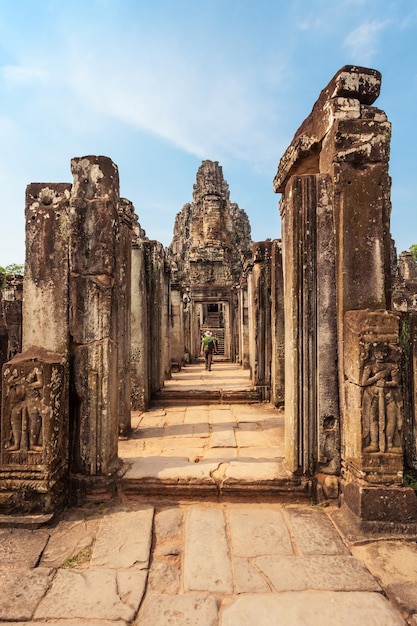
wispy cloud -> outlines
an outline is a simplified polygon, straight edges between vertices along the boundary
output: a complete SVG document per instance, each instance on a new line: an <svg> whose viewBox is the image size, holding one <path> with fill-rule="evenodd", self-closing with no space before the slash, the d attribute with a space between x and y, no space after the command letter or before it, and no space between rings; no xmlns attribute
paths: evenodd
<svg viewBox="0 0 417 626"><path fill-rule="evenodd" d="M6 83L13 85L28 85L47 82L47 72L43 69L38 67L11 65L6 65L1 68L1 74Z"/></svg>
<svg viewBox="0 0 417 626"><path fill-rule="evenodd" d="M347 35L343 43L344 47L351 57L352 62L358 61L362 64L369 63L378 51L379 47L379 40L383 30L390 24L389 20L382 21L372 20L361 24Z"/></svg>

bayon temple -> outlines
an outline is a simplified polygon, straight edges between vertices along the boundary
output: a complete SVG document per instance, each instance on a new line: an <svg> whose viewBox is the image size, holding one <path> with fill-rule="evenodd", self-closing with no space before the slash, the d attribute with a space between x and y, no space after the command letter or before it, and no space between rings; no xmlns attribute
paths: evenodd
<svg viewBox="0 0 417 626"><path fill-rule="evenodd" d="M382 80L377 70L346 65L329 81L281 158L273 182L282 222L282 237L253 242L248 215L234 202L219 162L205 161L199 166L190 203L185 204L174 219L172 244L167 248L146 235L130 201L120 197L117 166L106 156L88 156L71 159L72 183L29 183L26 192L26 255L24 276L4 276L0 293L1 436L0 449L0 515L51 514L97 488L113 490L124 469L117 442L131 433L131 410L147 411L174 372L181 372L200 358L200 338L209 329L216 335L218 358L238 364L250 374L253 401L267 402L285 413L285 467L289 476L300 477L305 493L339 502L362 527L417 529L417 498L404 477L417 471L416 382L417 343L416 338L417 267L409 252L397 255L390 233L391 209L389 163L391 126L386 114L375 106Z"/></svg>

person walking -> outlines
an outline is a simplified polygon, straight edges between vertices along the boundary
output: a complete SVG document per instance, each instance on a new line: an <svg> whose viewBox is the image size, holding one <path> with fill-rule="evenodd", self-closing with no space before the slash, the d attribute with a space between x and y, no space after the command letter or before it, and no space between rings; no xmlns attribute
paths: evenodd
<svg viewBox="0 0 417 626"><path fill-rule="evenodd" d="M204 355L205 361L205 369L211 372L211 368L213 360L213 355L216 349L215 339L214 338L211 331L207 330L205 334L202 341L201 348L201 354Z"/></svg>

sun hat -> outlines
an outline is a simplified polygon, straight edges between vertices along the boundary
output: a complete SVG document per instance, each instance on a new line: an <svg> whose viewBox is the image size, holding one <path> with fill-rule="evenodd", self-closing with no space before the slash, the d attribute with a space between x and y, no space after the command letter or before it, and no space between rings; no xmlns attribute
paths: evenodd
<svg viewBox="0 0 417 626"><path fill-rule="evenodd" d="M212 332L209 330L205 332L205 336L208 337L212 336Z"/></svg>

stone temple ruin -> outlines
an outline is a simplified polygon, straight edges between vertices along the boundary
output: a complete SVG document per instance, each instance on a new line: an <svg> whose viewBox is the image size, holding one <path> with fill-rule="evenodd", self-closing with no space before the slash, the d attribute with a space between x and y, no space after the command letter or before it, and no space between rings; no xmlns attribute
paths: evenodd
<svg viewBox="0 0 417 626"><path fill-rule="evenodd" d="M398 261L390 233L390 177L388 172L391 126L384 112L373 106L381 87L381 76L376 70L346 65L328 83L279 162L273 188L281 195L282 239L252 242L248 216L230 198L228 186L218 162L204 161L198 170L191 203L185 204L176 217L172 242L168 249L145 235L130 201L120 197L117 166L107 157L88 156L71 160L73 184L29 184L26 194L26 261L23 282L17 277L5 277L0 304L0 354L2 369L0 469L0 513L50 513L67 504L74 489L88 489L89 480L101 481L104 490L116 480L119 471L118 438L130 436L130 408L146 410L172 373L198 358L202 333L208 328L216 331L220 355L249 369L254 391L260 399L285 408L285 465L292 474L304 477L312 489L340 501L364 528L416 526L417 501L413 490L404 485L404 471L417 471L416 388L416 299L417 273L414 260L403 252Z"/></svg>

